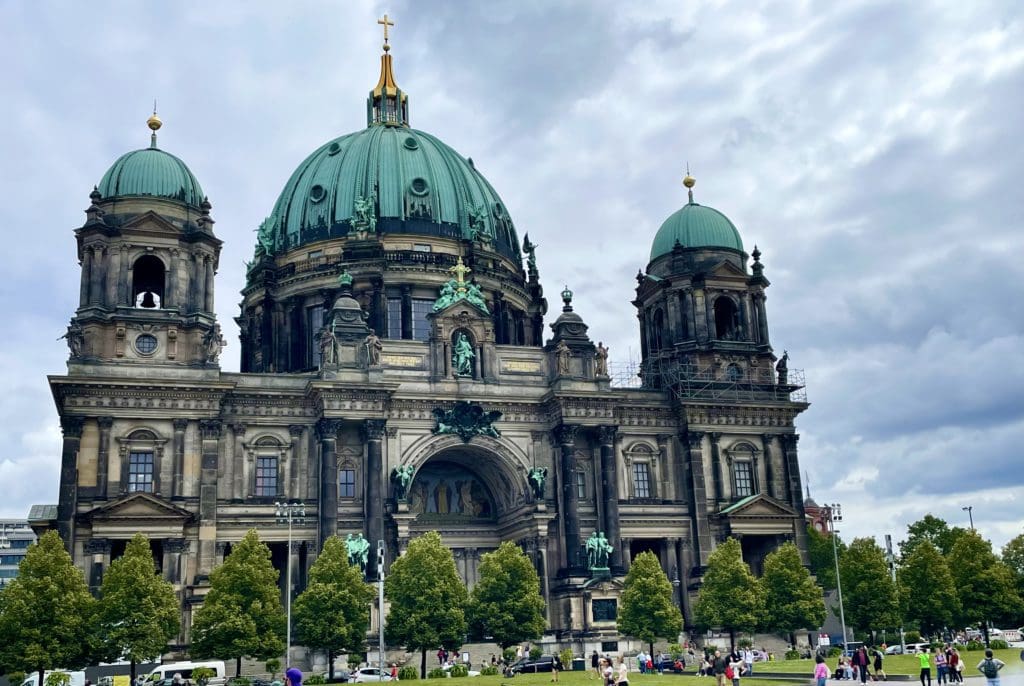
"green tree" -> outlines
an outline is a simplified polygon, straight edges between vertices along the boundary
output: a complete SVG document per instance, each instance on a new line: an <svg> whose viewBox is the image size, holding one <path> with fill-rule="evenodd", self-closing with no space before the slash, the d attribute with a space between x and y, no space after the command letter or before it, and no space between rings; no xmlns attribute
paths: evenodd
<svg viewBox="0 0 1024 686"><path fill-rule="evenodd" d="M762 622L764 611L764 595L760 584L742 558L741 546L738 540L730 537L709 555L707 567L698 596L695 614L696 623L703 627L720 627L729 632L731 644L735 646L735 635L737 631L752 631Z"/></svg>
<svg viewBox="0 0 1024 686"><path fill-rule="evenodd" d="M305 591L294 601L293 613L298 641L310 649L327 651L329 678L334 679L334 657L340 653L362 652L369 623L369 607L374 597L374 589L364 581L363 573L358 566L349 564L346 545L338 536L331 536L326 542L320 555L309 570L309 583Z"/></svg>
<svg viewBox="0 0 1024 686"><path fill-rule="evenodd" d="M931 635L947 626L952 626L961 609L960 601L947 560L930 541L926 540L913 547L911 552L903 560L899 572L899 583L904 619L918 624L923 634Z"/></svg>
<svg viewBox="0 0 1024 686"><path fill-rule="evenodd" d="M815 576L819 585L825 589L836 589L835 563L836 555L841 559L846 549L846 545L837 534L824 534L818 531L812 526L808 526L808 550L811 573ZM836 539L836 549L833 548L833 535Z"/></svg>
<svg viewBox="0 0 1024 686"><path fill-rule="evenodd" d="M927 513L923 518L913 523L908 526L908 536L906 540L899 543L901 557L907 557L916 546L925 541L932 543L943 555L948 555L956 542L967 530L960 527L950 527L946 521Z"/></svg>
<svg viewBox="0 0 1024 686"><path fill-rule="evenodd" d="M949 565L953 580L959 593L962 609L960 616L961 625L981 623L987 645L988 639L987 621L999 622L1018 618L1022 610L1022 602L1017 590L1012 570L993 553L991 543L982 539L977 532L969 531L955 543L949 557Z"/></svg>
<svg viewBox="0 0 1024 686"><path fill-rule="evenodd" d="M1024 534L1020 534L1006 543L1002 549L1002 561L1013 571L1016 578L1018 594L1024 599Z"/></svg>
<svg viewBox="0 0 1024 686"><path fill-rule="evenodd" d="M789 633L790 645L796 645L795 630L819 628L826 618L823 589L814 582L808 569L803 566L798 549L794 543L786 542L765 558L761 584L765 594L765 618L764 625L773 630Z"/></svg>
<svg viewBox="0 0 1024 686"><path fill-rule="evenodd" d="M123 556L113 561L103 578L97 614L97 629L103 652L109 660L115 660L122 656L129 661L131 682L135 681L137 663L159 658L169 641L178 634L180 627L180 607L172 585L158 576L148 541L142 534L136 534L128 544Z"/></svg>
<svg viewBox="0 0 1024 686"><path fill-rule="evenodd" d="M466 612L470 635L479 640L489 635L502 649L521 642L540 638L546 626L544 601L540 593L540 581L533 563L519 547L510 541L505 541L495 551L482 556L479 568L479 579L470 596Z"/></svg>
<svg viewBox="0 0 1024 686"><path fill-rule="evenodd" d="M872 538L858 538L853 540L840 561L840 570L846 621L858 631L867 632L882 628L892 628L899 625L899 598L896 586L892 580L884 552Z"/></svg>
<svg viewBox="0 0 1024 686"><path fill-rule="evenodd" d="M192 633L191 655L198 658L234 657L236 661L236 674L240 674L241 658L246 657L265 660L283 653L286 619L281 603L278 583L279 573L272 567L270 549L260 541L257 530L251 530L232 550L222 565L213 570L210 577L210 589L195 616Z"/></svg>
<svg viewBox="0 0 1024 686"><path fill-rule="evenodd" d="M421 678L426 678L426 649L441 647L456 649L462 642L467 630L464 608L468 599L466 587L458 575L450 549L444 546L438 533L432 530L412 541L405 554L395 560L385 581L385 592L390 605L386 623L387 642L421 652Z"/></svg>
<svg viewBox="0 0 1024 686"><path fill-rule="evenodd" d="M38 672L40 685L44 682L44 670L57 668L80 668L89 663L94 647L95 600L90 594L81 571L75 567L58 533L50 530L29 548L19 567L19 575L9 583L0 596L0 671Z"/></svg>
<svg viewBox="0 0 1024 686"><path fill-rule="evenodd" d="M653 642L659 638L676 640L682 628L682 614L673 599L673 588L655 555L648 550L639 554L632 562L625 580L617 620L617 627L620 633L635 637L648 644L653 655Z"/></svg>

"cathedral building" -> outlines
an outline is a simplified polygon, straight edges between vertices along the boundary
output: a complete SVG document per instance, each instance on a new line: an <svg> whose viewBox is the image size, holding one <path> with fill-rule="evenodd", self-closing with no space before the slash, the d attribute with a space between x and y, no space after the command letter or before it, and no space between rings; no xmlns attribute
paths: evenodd
<svg viewBox="0 0 1024 686"><path fill-rule="evenodd" d="M297 166L259 230L236 321L240 331L240 373L221 371L222 329L215 316L215 282L221 247L207 194L186 163L158 146L159 118L150 117L151 144L117 159L92 190L84 224L74 232L81 269L80 301L67 329L68 373L48 378L64 433L58 505L39 509L33 526L57 528L93 588L136 531L148 535L161 572L178 589L184 621L178 645L187 647L191 615L207 590L210 573L250 528L258 529L279 569L292 562L292 592L298 592L326 537L337 535L384 543L388 565L422 532L439 530L468 586L476 583L481 555L508 539L520 544L536 565L547 607L547 645L600 650L615 642L617 601L631 560L642 551L655 552L672 582L687 625L709 554L727 536L737 537L754 571L779 543L793 539L806 555L805 520L794 418L807 407L800 376L770 345L764 268L757 247L748 255L737 228L723 213L694 201L694 179L687 175L688 201L651 238L650 262L635 278L641 362L631 383L616 383L609 373L607 349L591 333L566 288L552 313L540 283L536 248L473 161L433 135L410 126L410 96L396 84L386 43L377 82L366 101L367 127L326 141ZM294 522L292 548L276 514L283 501L301 501L306 515ZM529 232L539 238L552 227L533 226Z"/></svg>

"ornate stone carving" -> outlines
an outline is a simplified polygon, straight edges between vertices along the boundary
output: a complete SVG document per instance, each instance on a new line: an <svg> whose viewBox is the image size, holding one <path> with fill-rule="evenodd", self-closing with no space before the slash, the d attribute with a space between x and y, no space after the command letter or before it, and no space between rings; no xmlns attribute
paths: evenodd
<svg viewBox="0 0 1024 686"><path fill-rule="evenodd" d="M618 427L604 425L606 426L599 426L598 429L599 440L601 445L614 445L618 429Z"/></svg>
<svg viewBox="0 0 1024 686"><path fill-rule="evenodd" d="M289 435L294 439L300 439L306 426L297 424L293 424L288 426Z"/></svg>
<svg viewBox="0 0 1024 686"><path fill-rule="evenodd" d="M501 411L485 411L479 404L466 401L459 401L450 409L434 408L433 413L436 423L433 431L434 435L447 434L456 434L466 442L476 436L488 436L496 438L500 436L500 432L492 425L502 417Z"/></svg>
<svg viewBox="0 0 1024 686"><path fill-rule="evenodd" d="M695 449L699 449L702 447L702 443L705 433L700 431L688 431L683 435L683 440L687 442L688 447L692 450Z"/></svg>
<svg viewBox="0 0 1024 686"><path fill-rule="evenodd" d="M190 543L187 539L181 538L176 539L166 539L164 543L164 548L166 552L173 553L185 553L189 551Z"/></svg>
<svg viewBox="0 0 1024 686"><path fill-rule="evenodd" d="M111 540L104 538L93 538L86 541L84 547L85 554L90 555L97 555L108 554L111 549Z"/></svg>
<svg viewBox="0 0 1024 686"><path fill-rule="evenodd" d="M341 426L341 420L335 419L323 418L317 422L316 427L317 434L320 440L331 439L336 439Z"/></svg>
<svg viewBox="0 0 1024 686"><path fill-rule="evenodd" d="M575 442L577 433L579 429L579 425L563 424L555 429L556 437L560 445L573 445Z"/></svg>
<svg viewBox="0 0 1024 686"><path fill-rule="evenodd" d="M548 474L548 469L541 467L533 467L528 472L528 479L535 498L543 501L544 497L545 486Z"/></svg>
<svg viewBox="0 0 1024 686"><path fill-rule="evenodd" d="M84 421L84 417L72 416L62 416L60 419L62 432L65 438L80 438L82 431Z"/></svg>
<svg viewBox="0 0 1024 686"><path fill-rule="evenodd" d="M114 419L108 416L97 417L97 423L100 430L103 431L110 430L112 427Z"/></svg>
<svg viewBox="0 0 1024 686"><path fill-rule="evenodd" d="M201 435L204 440L217 440L220 438L222 431L222 423L220 420L213 419L209 420L200 420L200 429Z"/></svg>
<svg viewBox="0 0 1024 686"><path fill-rule="evenodd" d="M172 421L173 428L175 432L183 432L187 429L189 421L188 419L181 418L177 418Z"/></svg>
<svg viewBox="0 0 1024 686"><path fill-rule="evenodd" d="M362 429L366 441L381 441L386 427L386 420L380 419L369 419L364 422Z"/></svg>

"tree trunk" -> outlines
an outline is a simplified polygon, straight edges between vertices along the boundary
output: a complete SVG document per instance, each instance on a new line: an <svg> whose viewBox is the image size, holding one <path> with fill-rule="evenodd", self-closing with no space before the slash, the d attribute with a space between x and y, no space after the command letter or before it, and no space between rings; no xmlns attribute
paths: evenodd
<svg viewBox="0 0 1024 686"><path fill-rule="evenodd" d="M328 663L328 668L329 680L332 681L334 680L334 653L331 649L327 651Z"/></svg>
<svg viewBox="0 0 1024 686"><path fill-rule="evenodd" d="M730 652L734 651L736 646L736 639L735 637L736 633L734 628L730 627L729 629L730 643Z"/></svg>
<svg viewBox="0 0 1024 686"><path fill-rule="evenodd" d="M426 676L426 648L421 648L421 674L420 678L425 680Z"/></svg>
<svg viewBox="0 0 1024 686"><path fill-rule="evenodd" d="M981 625L983 637L986 648L990 647L989 640L990 640L989 635L989 630L987 625L987 621L982 621Z"/></svg>
<svg viewBox="0 0 1024 686"><path fill-rule="evenodd" d="M796 634L794 630L789 633L789 640L791 647L791 649L795 650L797 649Z"/></svg>
<svg viewBox="0 0 1024 686"><path fill-rule="evenodd" d="M45 667L39 667L38 672L39 676L38 677L38 682L37 686L44 686L44 681ZM134 686L134 684L130 685Z"/></svg>
<svg viewBox="0 0 1024 686"><path fill-rule="evenodd" d="M652 663L656 669L659 665L654 665L654 663L653 642L649 642L649 652L648 654Z"/></svg>
<svg viewBox="0 0 1024 686"><path fill-rule="evenodd" d="M239 657L236 657L236 677L240 677L241 661L242 660L241 656L237 656Z"/></svg>
<svg viewBox="0 0 1024 686"><path fill-rule="evenodd" d="M130 662L130 686L135 686L136 676L136 662L133 658Z"/></svg>

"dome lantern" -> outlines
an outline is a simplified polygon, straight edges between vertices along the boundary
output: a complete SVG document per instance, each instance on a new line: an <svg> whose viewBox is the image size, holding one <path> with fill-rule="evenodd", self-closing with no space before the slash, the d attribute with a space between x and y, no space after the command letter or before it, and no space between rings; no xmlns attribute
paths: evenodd
<svg viewBox="0 0 1024 686"><path fill-rule="evenodd" d="M724 214L713 208L699 204L694 201L693 191L696 181L687 168L687 173L682 185L687 188L688 200L686 204L667 218L659 229L652 243L650 261L671 253L677 245L681 248L700 248L727 249L743 253L742 239L734 224Z"/></svg>
<svg viewBox="0 0 1024 686"><path fill-rule="evenodd" d="M409 123L408 114L408 97L397 85L393 74L388 32L388 28L395 26L386 13L377 23L383 26L384 36L383 53L381 57L381 70L378 83L370 93L367 104L367 126L379 125L408 127Z"/></svg>

